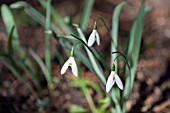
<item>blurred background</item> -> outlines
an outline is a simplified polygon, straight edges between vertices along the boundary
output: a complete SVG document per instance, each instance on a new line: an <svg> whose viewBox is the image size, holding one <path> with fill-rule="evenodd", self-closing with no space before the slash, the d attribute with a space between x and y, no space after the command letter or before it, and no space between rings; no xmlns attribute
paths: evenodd
<svg viewBox="0 0 170 113"><path fill-rule="evenodd" d="M170 42L170 0L147 0L146 4L151 10L146 14L141 48L139 61L137 67L137 71L133 90L127 104L128 113L170 113ZM38 113L37 100L37 94L34 87L32 89L30 94L4 65L0 64L0 113ZM57 85L54 84L55 89L53 101L55 101L50 105L47 106L40 112L68 113L68 109L72 104L77 104L89 109L88 104L83 94L78 88L70 87L67 81L76 79L72 76L68 78L60 74L61 65L55 56L56 54L56 45L59 49L57 51L63 54L64 59L68 58L62 51L61 47L55 39L51 37L51 51L53 55L52 66L52 75L57 77L56 79ZM44 28L40 24L35 21L22 10L11 10L14 16L18 31L22 47L26 54L30 57L27 51L28 48L32 48L40 57L42 59L44 59L45 43L45 37ZM98 31L101 38L101 46L95 46L96 49L107 54L111 50L109 45L111 40L106 28L98 17L99 14L105 21L107 26L111 29L112 17L113 11L117 4L124 0L95 0L92 9L85 33L86 39L90 34L94 23L96 20L98 27ZM62 16L65 21L71 20L74 23L79 24L80 16L84 4L84 0L52 0L52 5L58 13ZM128 0L130 4L126 5L122 10L120 15L119 30L119 42L122 46L126 40L126 38L141 4L141 0ZM0 52L7 48L8 36L1 16L0 19ZM40 68L36 64L36 68L40 73L40 81L43 88L42 92L39 98L44 98L48 96L47 85ZM91 73L88 69L82 66L83 74L85 79L95 82L102 87L101 84L95 75ZM38 1L34 0L24 0L27 2L43 14L45 14L45 12ZM19 0L1 0L0 5L4 4L11 5ZM17 69L22 71L22 77L31 87L32 85L31 81L28 77L21 69ZM88 89L94 100L97 100L97 94L90 88ZM64 34L60 28L56 28L60 33L58 34Z"/></svg>

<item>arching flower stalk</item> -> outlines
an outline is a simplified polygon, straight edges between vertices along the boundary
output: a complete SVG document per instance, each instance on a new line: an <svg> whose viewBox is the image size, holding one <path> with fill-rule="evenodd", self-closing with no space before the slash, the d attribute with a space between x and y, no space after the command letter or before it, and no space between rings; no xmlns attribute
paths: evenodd
<svg viewBox="0 0 170 113"><path fill-rule="evenodd" d="M93 30L89 37L88 42L88 46L92 46L96 40L98 46L99 44L100 46L100 37L97 31L97 28L96 21L93 27Z"/></svg>
<svg viewBox="0 0 170 113"><path fill-rule="evenodd" d="M70 58L66 61L62 67L61 72L61 74L64 74L67 70L70 65L73 75L74 74L77 78L78 76L78 72L77 65L74 58L74 47L73 47L70 54Z"/></svg>
<svg viewBox="0 0 170 113"><path fill-rule="evenodd" d="M117 85L122 91L123 89L123 84L121 80L117 74L116 74L115 70L115 66L113 63L111 72L107 80L106 87L106 92L108 93L111 89L115 83L115 81Z"/></svg>

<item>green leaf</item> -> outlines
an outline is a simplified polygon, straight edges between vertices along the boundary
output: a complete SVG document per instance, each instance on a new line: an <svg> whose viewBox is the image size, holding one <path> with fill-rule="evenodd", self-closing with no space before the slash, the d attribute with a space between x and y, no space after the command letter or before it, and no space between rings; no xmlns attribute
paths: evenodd
<svg viewBox="0 0 170 113"><path fill-rule="evenodd" d="M70 113L87 113L89 111L87 109L82 107L83 106L75 105L74 104L70 106L68 110L69 112Z"/></svg>
<svg viewBox="0 0 170 113"><path fill-rule="evenodd" d="M119 51L117 50L118 48L118 29L119 21L119 17L121 10L126 3L127 2L122 2L118 4L115 9L113 13L112 22L112 28L111 35L112 39L111 39L112 41L111 46L111 65L114 63L116 67L115 71L116 70L117 73L117 61L114 61L114 60L117 56L117 54L112 54L112 52ZM118 99L121 97L119 96L120 97L115 97L119 95L119 91L112 90L110 94L111 94L112 100L114 101L115 107L117 113L121 113L122 112L121 109Z"/></svg>
<svg viewBox="0 0 170 113"><path fill-rule="evenodd" d="M110 40L112 40L111 47L111 53L119 50L117 50L118 48L118 33L119 25L118 27L119 23L119 17L121 10L126 3L127 2L122 2L118 4L115 9L113 13L112 20L112 28L111 35L112 39ZM117 69L117 64L116 60L115 63L114 60L117 56L117 54L111 54L111 66L113 63L114 62L116 67ZM115 69L116 71L118 70L116 69Z"/></svg>
<svg viewBox="0 0 170 113"><path fill-rule="evenodd" d="M10 52L12 52L12 49L16 49L14 50L16 51L18 56L19 56L19 60L21 60L24 65L24 67L27 71L31 77L32 80L38 90L41 89L39 83L38 84L38 79L36 77L35 71L32 67L30 60L29 60L20 46L20 43L18 33L16 29L15 28L12 34L14 35L10 36L11 30L12 27L15 26L15 22L12 14L8 6L6 5L2 5L1 7L1 11L2 17L10 39L9 38L8 46L8 50L10 47ZM9 55L9 57L13 58L12 57L12 56ZM14 60L13 61L14 63Z"/></svg>
<svg viewBox="0 0 170 113"><path fill-rule="evenodd" d="M14 66L13 66L4 59L5 58L0 57L0 62L4 65L11 71L18 81L19 81L24 84L25 83L20 74Z"/></svg>
<svg viewBox="0 0 170 113"><path fill-rule="evenodd" d="M111 99L107 96L107 97L100 100L99 101L98 103L100 104L99 109L100 113L111 113L107 111L107 110L111 103Z"/></svg>
<svg viewBox="0 0 170 113"><path fill-rule="evenodd" d="M93 7L94 1L95 0L85 0L84 3L84 5L82 13L80 22L80 26L83 32L84 30L85 32L87 25L88 21Z"/></svg>
<svg viewBox="0 0 170 113"><path fill-rule="evenodd" d="M36 21L41 25L45 27L45 17L34 8L26 2L22 1L18 1L20 2L16 2L10 5L11 8L16 9L22 9L20 8L24 9L24 11Z"/></svg>
<svg viewBox="0 0 170 113"><path fill-rule="evenodd" d="M43 72L47 82L48 86L51 96L53 95L53 87L52 78L48 69L41 59L40 58L34 51L30 49L29 51L32 56L39 65L41 68Z"/></svg>
<svg viewBox="0 0 170 113"><path fill-rule="evenodd" d="M124 91L124 95L123 93L124 99L123 110L125 113L126 107L126 102L132 89L134 82L136 71L138 61L140 52L141 44L142 35L143 31L144 24L145 10L145 0L142 0L142 2L137 16L134 22L130 32L130 36L128 48L127 53L127 58L130 59L131 63L132 63L131 66L131 77L129 76L127 77L125 86ZM128 71L129 70L125 71L128 72Z"/></svg>
<svg viewBox="0 0 170 113"><path fill-rule="evenodd" d="M13 26L9 35L8 40L8 54L11 56L13 53L13 36L14 28L16 27Z"/></svg>
<svg viewBox="0 0 170 113"><path fill-rule="evenodd" d="M2 18L6 28L8 35L10 35L11 31L11 29L15 26L15 22L12 14L8 6L4 4L4 5L1 6L1 12ZM20 42L19 42L17 30L15 28L12 34L14 47L15 46L18 46Z"/></svg>
<svg viewBox="0 0 170 113"><path fill-rule="evenodd" d="M76 79L76 80L70 82L69 85L73 87L80 87L78 88L83 87L85 87L83 86L89 87L93 89L95 89L93 90L97 92L97 95L98 93L101 97L102 95L102 94L101 90L98 85L94 83L91 81L79 78L80 79Z"/></svg>
<svg viewBox="0 0 170 113"><path fill-rule="evenodd" d="M73 29L70 28L70 26L66 25L64 21L64 17L63 19L58 12L57 12L55 8L51 6L51 8L52 16L51 14L52 18L53 19L55 24L59 25L59 27L61 27L65 34L68 34L73 33ZM38 0L42 6L42 8L43 6L45 10L46 8L46 4L47 4L46 0ZM54 29L53 29L54 31L56 30Z"/></svg>
<svg viewBox="0 0 170 113"><path fill-rule="evenodd" d="M130 82L131 84L130 87L131 85L131 89L133 85L136 72L136 69L138 61L140 51L141 43L142 36L144 23L145 9L145 4L144 6L145 0L142 0L142 2L139 12L135 21L131 29L129 43L128 47L127 58L131 60L132 63L131 68L131 80Z"/></svg>
<svg viewBox="0 0 170 113"><path fill-rule="evenodd" d="M51 40L50 36L51 38L51 33L46 33L45 36L45 45L46 43L45 52L45 62L47 67L49 71L50 73L51 71L51 54L50 50ZM46 11L46 22L45 27L46 31L50 31L51 23L51 0L47 0Z"/></svg>

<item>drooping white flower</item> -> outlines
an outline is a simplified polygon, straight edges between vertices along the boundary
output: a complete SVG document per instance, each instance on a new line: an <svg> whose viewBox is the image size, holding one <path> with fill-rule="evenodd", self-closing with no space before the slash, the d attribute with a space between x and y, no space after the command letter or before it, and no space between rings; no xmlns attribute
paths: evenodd
<svg viewBox="0 0 170 113"><path fill-rule="evenodd" d="M123 89L123 84L120 78L115 72L114 68L116 67L113 65L115 67L113 67L111 72L107 80L106 87L106 92L108 93L111 89L115 83L115 81L117 85L122 91Z"/></svg>
<svg viewBox="0 0 170 113"><path fill-rule="evenodd" d="M73 56L73 48L70 55L70 58L66 61L62 67L61 72L61 74L64 74L67 70L70 65L73 75L74 74L77 78L78 76L78 71L77 66L75 60Z"/></svg>
<svg viewBox="0 0 170 113"><path fill-rule="evenodd" d="M99 44L100 46L100 37L97 31L97 27L96 22L95 22L92 33L90 35L88 41L88 46L92 46L96 40L98 46Z"/></svg>
<svg viewBox="0 0 170 113"><path fill-rule="evenodd" d="M108 78L106 85L106 92L108 93L111 89L112 87L115 83L115 81L117 85L122 91L123 89L123 84L121 80L117 74L113 71L112 70Z"/></svg>

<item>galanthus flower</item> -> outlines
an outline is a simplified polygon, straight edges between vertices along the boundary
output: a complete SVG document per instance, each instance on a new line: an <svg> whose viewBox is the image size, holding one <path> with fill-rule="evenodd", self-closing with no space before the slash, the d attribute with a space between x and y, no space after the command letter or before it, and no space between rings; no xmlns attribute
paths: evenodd
<svg viewBox="0 0 170 113"><path fill-rule="evenodd" d="M111 73L110 74L107 80L106 87L106 92L108 93L111 89L115 83L115 81L117 85L122 91L123 89L123 84L119 76L116 74L115 69L115 65L113 64Z"/></svg>
<svg viewBox="0 0 170 113"><path fill-rule="evenodd" d="M62 67L61 72L61 74L64 74L67 70L70 65L73 75L74 74L77 78L78 76L78 71L76 63L74 57L74 52L72 47L72 50L70 54L70 58L66 61Z"/></svg>
<svg viewBox="0 0 170 113"><path fill-rule="evenodd" d="M97 28L96 21L93 27L93 30L89 37L88 42L88 46L92 46L96 40L98 46L99 44L100 46L100 39L99 35L97 31Z"/></svg>

